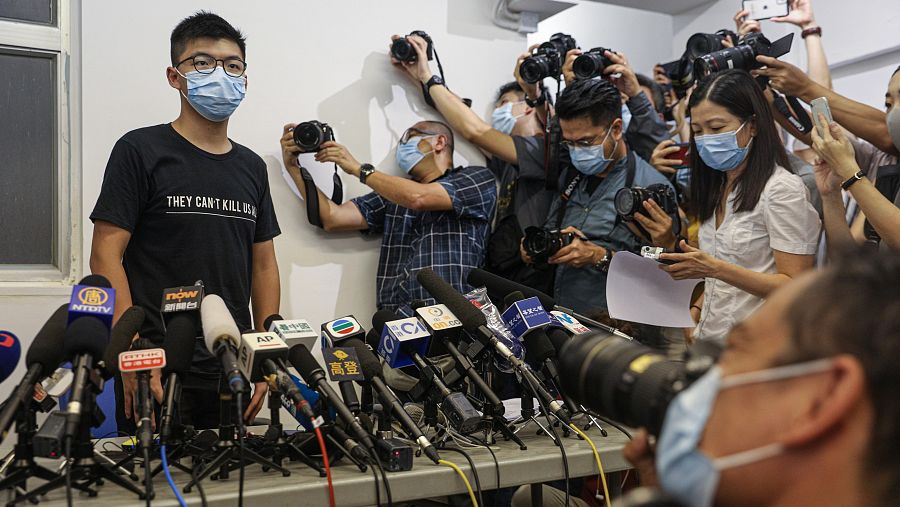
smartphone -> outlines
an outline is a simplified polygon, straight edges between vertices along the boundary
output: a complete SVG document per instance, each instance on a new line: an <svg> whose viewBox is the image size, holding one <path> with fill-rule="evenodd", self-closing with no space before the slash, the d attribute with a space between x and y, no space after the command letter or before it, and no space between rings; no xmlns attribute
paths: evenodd
<svg viewBox="0 0 900 507"><path fill-rule="evenodd" d="M743 10L749 11L749 18L759 21L769 19L775 17L780 17L787 16L789 12L789 4L788 0L742 0Z"/></svg>
<svg viewBox="0 0 900 507"><path fill-rule="evenodd" d="M820 123L819 114L824 115L829 125L833 121L832 115L829 107L827 97L820 97L810 101L811 109L811 114L813 118L814 124L820 137L824 137L824 129L829 128L828 125L823 125Z"/></svg>
<svg viewBox="0 0 900 507"><path fill-rule="evenodd" d="M682 169L690 167L690 145L689 141L684 143L677 143L673 145L679 148L677 152L674 153L666 158L672 159L676 159L680 161L680 165L671 167L674 169Z"/></svg>

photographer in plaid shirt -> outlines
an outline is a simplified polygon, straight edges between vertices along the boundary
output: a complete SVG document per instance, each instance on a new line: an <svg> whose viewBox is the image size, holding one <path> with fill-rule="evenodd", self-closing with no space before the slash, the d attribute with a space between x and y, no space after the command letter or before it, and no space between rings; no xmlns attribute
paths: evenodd
<svg viewBox="0 0 900 507"><path fill-rule="evenodd" d="M382 233L383 237L376 281L376 307L411 315L410 303L417 300L433 301L429 293L418 284L415 275L421 268L430 267L460 292L472 290L465 280L471 269L482 265L492 217L496 203L495 177L487 168L475 166L453 168L452 162L454 143L452 131L446 124L435 121L421 121L409 128L401 137L396 156L398 165L409 175L409 179L386 174L356 160L345 146L332 141L323 143L316 155L316 161L336 163L344 171L372 188L373 192L337 205L317 189L321 221L326 231L362 231L367 234ZM293 139L294 124L287 124L281 139L283 162L306 200L306 193L297 156L300 152Z"/></svg>

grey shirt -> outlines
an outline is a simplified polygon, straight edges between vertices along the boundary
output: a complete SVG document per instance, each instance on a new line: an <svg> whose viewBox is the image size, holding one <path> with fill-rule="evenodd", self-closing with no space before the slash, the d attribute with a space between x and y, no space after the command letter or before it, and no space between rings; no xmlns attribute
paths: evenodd
<svg viewBox="0 0 900 507"><path fill-rule="evenodd" d="M668 128L643 91L627 100L626 105L633 116L624 137L628 145L635 153L645 160L650 160L653 151L660 142L669 138Z"/></svg>

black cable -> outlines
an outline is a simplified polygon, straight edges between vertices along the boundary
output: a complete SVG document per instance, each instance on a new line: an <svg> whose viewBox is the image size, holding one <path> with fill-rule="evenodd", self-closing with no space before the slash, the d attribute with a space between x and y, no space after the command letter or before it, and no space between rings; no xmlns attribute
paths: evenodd
<svg viewBox="0 0 900 507"><path fill-rule="evenodd" d="M388 507L393 507L392 499L392 495L389 482L387 475L384 470L381 461L376 452L372 454L376 462L375 463L382 477L382 481L384 485L388 503Z"/></svg>
<svg viewBox="0 0 900 507"><path fill-rule="evenodd" d="M208 507L208 505L206 497L205 492L200 481L197 480L197 464L195 459L192 463L191 472L191 477L194 484L200 497L201 501L201 507Z"/></svg>
<svg viewBox="0 0 900 507"><path fill-rule="evenodd" d="M450 451L458 453L464 456L464 457L468 462L471 468L475 482L479 505L484 506L482 491L478 474L474 462L471 457L468 453L458 448L443 447L438 450L445 451Z"/></svg>
<svg viewBox="0 0 900 507"><path fill-rule="evenodd" d="M633 440L633 436L622 426L611 420L605 417L594 414L594 417L614 427L623 433L629 440Z"/></svg>
<svg viewBox="0 0 900 507"><path fill-rule="evenodd" d="M151 507L151 494L152 489L151 485L152 483L151 479L150 466L150 450L148 446L144 450L144 460L145 492L146 507Z"/></svg>
<svg viewBox="0 0 900 507"><path fill-rule="evenodd" d="M496 467L496 479L497 489L500 489L501 485L500 478L500 466L498 461L496 455L490 447L490 445L485 442L475 438L471 438L470 440L478 445L485 447L491 455Z"/></svg>
<svg viewBox="0 0 900 507"><path fill-rule="evenodd" d="M239 452L239 488L238 507L242 507L243 505L244 482L245 478L244 453L244 430L243 415L242 392L238 391L236 394L238 428Z"/></svg>
<svg viewBox="0 0 900 507"><path fill-rule="evenodd" d="M377 467L371 466L370 468L373 474L375 487L376 497L376 503L377 507L381 507L380 490L379 483L381 479L378 475Z"/></svg>
<svg viewBox="0 0 900 507"><path fill-rule="evenodd" d="M569 484L569 470L567 456L562 439L558 433L550 416L550 413L546 405L539 395L537 397L537 386L533 385L528 376L524 375L523 377L529 385L536 397L543 413L547 420L550 431L557 442L561 453L564 470L565 486L565 501L564 506L568 507L570 503Z"/></svg>
<svg viewBox="0 0 900 507"><path fill-rule="evenodd" d="M66 470L65 483L67 507L73 507L72 489L71 474L74 463L71 456L72 442L72 437L67 435L65 446L65 455L68 462Z"/></svg>

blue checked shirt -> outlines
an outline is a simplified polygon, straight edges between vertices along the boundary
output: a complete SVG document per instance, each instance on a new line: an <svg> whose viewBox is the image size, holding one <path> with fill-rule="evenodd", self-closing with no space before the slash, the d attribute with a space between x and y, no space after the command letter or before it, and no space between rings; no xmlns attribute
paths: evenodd
<svg viewBox="0 0 900 507"><path fill-rule="evenodd" d="M378 309L388 309L411 316L410 303L422 299L434 305L432 296L417 282L415 275L422 268L429 267L457 290L464 293L472 289L466 282L469 270L482 265L492 217L497 199L494 176L487 168L473 167L452 169L436 181L446 189L454 209L443 211L416 211L399 206L374 192L352 199L369 225L367 233L383 233L376 283L376 304Z"/></svg>

